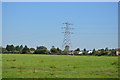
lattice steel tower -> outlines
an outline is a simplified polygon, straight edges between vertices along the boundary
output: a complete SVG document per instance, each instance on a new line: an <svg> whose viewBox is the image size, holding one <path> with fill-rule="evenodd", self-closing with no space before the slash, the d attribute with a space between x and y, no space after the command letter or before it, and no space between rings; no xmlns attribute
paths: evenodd
<svg viewBox="0 0 120 80"><path fill-rule="evenodd" d="M64 38L62 46L62 49L67 50L68 50L72 47L71 42L71 34L73 34L73 32L69 31L73 29L71 26L72 24L73 26L73 24L67 22L62 24L65 24L65 27L62 28L66 31L62 32L64 33Z"/></svg>

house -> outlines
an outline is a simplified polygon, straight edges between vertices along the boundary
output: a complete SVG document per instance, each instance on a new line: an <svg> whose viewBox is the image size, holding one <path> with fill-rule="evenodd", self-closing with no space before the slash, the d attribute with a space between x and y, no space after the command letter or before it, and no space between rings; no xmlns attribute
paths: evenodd
<svg viewBox="0 0 120 80"><path fill-rule="evenodd" d="M88 51L88 54L92 53L94 51L89 50L91 51Z"/></svg>
<svg viewBox="0 0 120 80"><path fill-rule="evenodd" d="M116 54L117 56L120 55L120 52L118 51L116 51Z"/></svg>
<svg viewBox="0 0 120 80"><path fill-rule="evenodd" d="M81 51L77 54L83 54L83 52Z"/></svg>
<svg viewBox="0 0 120 80"><path fill-rule="evenodd" d="M119 47L116 51L116 55L120 55L120 49Z"/></svg>

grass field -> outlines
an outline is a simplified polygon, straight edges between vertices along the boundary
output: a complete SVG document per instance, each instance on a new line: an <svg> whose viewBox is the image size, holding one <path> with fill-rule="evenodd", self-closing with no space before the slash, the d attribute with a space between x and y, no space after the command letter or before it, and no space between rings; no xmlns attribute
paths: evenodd
<svg viewBox="0 0 120 80"><path fill-rule="evenodd" d="M3 78L118 78L118 57L108 56L76 56L58 55L49 55L25 54L4 54L2 55L3 69L3 75L2 73Z"/></svg>

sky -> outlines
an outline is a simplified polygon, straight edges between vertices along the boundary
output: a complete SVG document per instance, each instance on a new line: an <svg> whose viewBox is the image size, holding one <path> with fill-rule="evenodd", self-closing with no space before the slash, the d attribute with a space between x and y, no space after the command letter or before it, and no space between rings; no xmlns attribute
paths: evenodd
<svg viewBox="0 0 120 80"><path fill-rule="evenodd" d="M118 2L120 0L2 0L2 2Z"/></svg>
<svg viewBox="0 0 120 80"><path fill-rule="evenodd" d="M85 48L88 49L99 49L108 47L109 48L117 48L118 46L118 3L116 2L3 2L2 5L2 46L4 47L8 44L12 44L16 46L19 45L27 45L28 47L45 46L49 49L53 46L57 47L62 48L62 45L64 36L62 32L64 32L63 28L61 27L65 27L64 22L68 22L73 23L72 27L74 28L72 31L74 34L71 35L71 39L72 49L80 48L81 49Z"/></svg>

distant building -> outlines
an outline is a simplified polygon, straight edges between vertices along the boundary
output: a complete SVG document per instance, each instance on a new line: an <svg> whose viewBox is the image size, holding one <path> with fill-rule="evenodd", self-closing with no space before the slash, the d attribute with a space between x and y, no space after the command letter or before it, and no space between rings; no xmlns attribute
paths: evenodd
<svg viewBox="0 0 120 80"><path fill-rule="evenodd" d="M116 51L116 55L120 55L120 49L119 47Z"/></svg>
<svg viewBox="0 0 120 80"><path fill-rule="evenodd" d="M118 51L116 51L116 55L120 55L120 52Z"/></svg>
<svg viewBox="0 0 120 80"><path fill-rule="evenodd" d="M35 51L30 51L31 54L35 53L33 52Z"/></svg>
<svg viewBox="0 0 120 80"><path fill-rule="evenodd" d="M83 54L83 52L81 51L77 54Z"/></svg>
<svg viewBox="0 0 120 80"><path fill-rule="evenodd" d="M88 54L92 53L94 51L89 50L91 51L88 51Z"/></svg>

